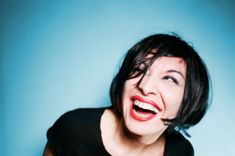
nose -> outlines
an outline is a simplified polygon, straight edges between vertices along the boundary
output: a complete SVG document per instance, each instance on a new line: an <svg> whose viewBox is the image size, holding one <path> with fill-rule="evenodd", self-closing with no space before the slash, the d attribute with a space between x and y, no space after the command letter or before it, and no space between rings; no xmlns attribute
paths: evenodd
<svg viewBox="0 0 235 156"><path fill-rule="evenodd" d="M151 76L147 75L144 75L144 76L140 81L138 86L141 91L144 95L148 95L152 94L155 95L157 94L157 90L156 83L154 83L154 80L152 80Z"/></svg>

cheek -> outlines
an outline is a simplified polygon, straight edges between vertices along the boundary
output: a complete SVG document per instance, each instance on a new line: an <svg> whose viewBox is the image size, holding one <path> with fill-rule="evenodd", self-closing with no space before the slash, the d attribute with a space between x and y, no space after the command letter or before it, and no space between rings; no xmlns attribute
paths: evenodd
<svg viewBox="0 0 235 156"><path fill-rule="evenodd" d="M125 82L123 90L122 103L123 106L125 106L129 99L130 95L130 94L132 91L134 87L134 86L131 82L130 80L129 80Z"/></svg>
<svg viewBox="0 0 235 156"><path fill-rule="evenodd" d="M124 83L123 92L123 98L129 96L130 93L131 95L131 92L134 92L132 91L136 89L137 82L138 84L139 79L135 78L137 79L132 79L128 80Z"/></svg>
<svg viewBox="0 0 235 156"><path fill-rule="evenodd" d="M131 89L131 86L129 82L127 80L124 84L123 91L122 90L123 94L123 98L122 96L123 100L126 96L128 96L129 93Z"/></svg>
<svg viewBox="0 0 235 156"><path fill-rule="evenodd" d="M139 79L131 79L127 80L124 84L123 90L122 101L122 105L123 111L128 110L130 106L130 97L137 92L138 92L138 89L136 87L137 84Z"/></svg>
<svg viewBox="0 0 235 156"><path fill-rule="evenodd" d="M183 95L183 91L181 90L175 90L171 91L167 90L169 91L163 93L162 96L164 101L166 105L165 117L172 118L174 118L176 115L178 111L182 101Z"/></svg>

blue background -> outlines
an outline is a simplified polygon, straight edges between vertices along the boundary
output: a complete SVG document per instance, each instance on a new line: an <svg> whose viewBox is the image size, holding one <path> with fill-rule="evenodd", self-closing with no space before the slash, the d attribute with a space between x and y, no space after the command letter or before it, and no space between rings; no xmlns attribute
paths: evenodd
<svg viewBox="0 0 235 156"><path fill-rule="evenodd" d="M162 32L176 32L186 40L192 43L207 64L211 75L213 86L213 98L212 105L204 119L189 131L192 136L190 140L194 146L196 156L209 156L234 155L235 135L234 113L235 109L234 97L235 89L234 81L235 33L235 0L121 0L117 1L111 0L58 1L6 0L0 2L0 60L1 64L0 87L0 154L6 156L40 156L46 142L46 131L60 115L69 110L79 107L94 107L110 105L108 91L110 83L119 66L123 55L132 45L147 35Z"/></svg>

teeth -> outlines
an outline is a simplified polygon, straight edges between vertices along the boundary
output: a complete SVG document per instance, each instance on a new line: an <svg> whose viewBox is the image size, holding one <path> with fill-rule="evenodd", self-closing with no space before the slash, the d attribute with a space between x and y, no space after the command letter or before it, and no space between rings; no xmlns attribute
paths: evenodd
<svg viewBox="0 0 235 156"><path fill-rule="evenodd" d="M150 104L138 101L139 100L134 100L134 104L143 109L146 109L154 112L157 113L160 111L155 107Z"/></svg>
<svg viewBox="0 0 235 156"><path fill-rule="evenodd" d="M145 118L149 116L146 114L141 114L137 112L134 110L134 113L139 116Z"/></svg>

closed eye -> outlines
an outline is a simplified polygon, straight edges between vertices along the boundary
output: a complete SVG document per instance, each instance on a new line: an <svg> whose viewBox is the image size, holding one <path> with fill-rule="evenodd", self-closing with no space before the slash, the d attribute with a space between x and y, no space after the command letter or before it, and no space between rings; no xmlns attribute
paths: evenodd
<svg viewBox="0 0 235 156"><path fill-rule="evenodd" d="M145 69L141 67L137 67L133 69L131 75L130 73L130 78L135 78L145 73Z"/></svg>
<svg viewBox="0 0 235 156"><path fill-rule="evenodd" d="M165 76L161 79L166 80L167 80L167 81L175 83L177 86L179 84L178 80L175 78L171 76Z"/></svg>
<svg viewBox="0 0 235 156"><path fill-rule="evenodd" d="M141 63L141 64L135 67L134 68L132 71L132 75L139 75L143 73L145 73L146 67L147 66L143 63Z"/></svg>

